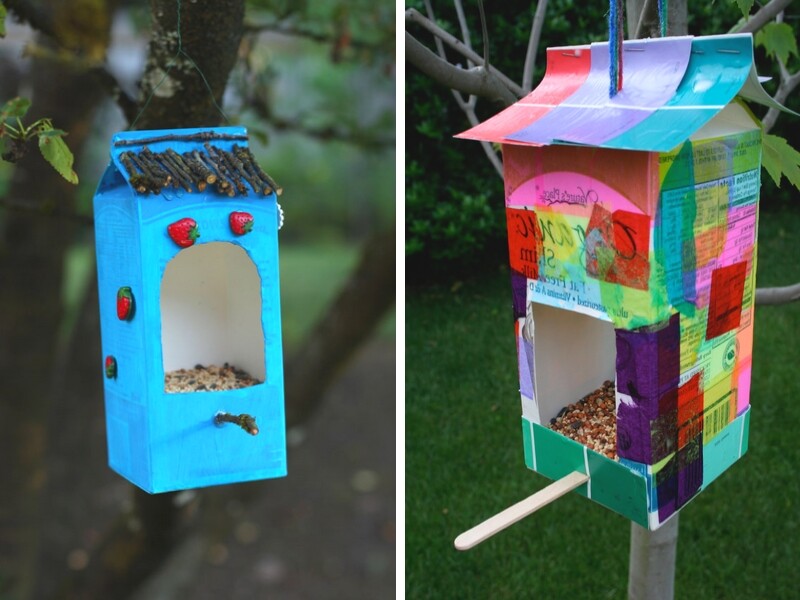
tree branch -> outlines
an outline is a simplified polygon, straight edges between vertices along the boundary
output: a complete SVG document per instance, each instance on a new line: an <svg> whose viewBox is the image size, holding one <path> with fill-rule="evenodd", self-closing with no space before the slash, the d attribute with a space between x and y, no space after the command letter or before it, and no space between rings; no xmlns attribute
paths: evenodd
<svg viewBox="0 0 800 600"><path fill-rule="evenodd" d="M8 11L12 12L20 21L28 24L37 31L44 34L60 43L58 36L55 30L54 25L49 15L41 10L28 0L4 0L4 4Z"/></svg>
<svg viewBox="0 0 800 600"><path fill-rule="evenodd" d="M792 0L769 0L771 1L760 9L753 15L738 29L734 28L730 32L743 33L754 33L763 27L772 20L782 11L791 4Z"/></svg>
<svg viewBox="0 0 800 600"><path fill-rule="evenodd" d="M357 130L343 130L334 126L328 126L312 128L303 124L301 119L284 119L271 116L267 119L270 125L279 130L294 132L323 141L336 141L354 145L369 150L380 150L393 149L395 145L395 137L380 137Z"/></svg>
<svg viewBox="0 0 800 600"><path fill-rule="evenodd" d="M658 20L656 6L653 0L645 0L639 18L635 31L631 39L639 39L644 35L645 29L648 23L652 24L655 16L655 21L657 24Z"/></svg>
<svg viewBox="0 0 800 600"><path fill-rule="evenodd" d="M342 366L373 330L383 316L395 301L395 230L386 230L375 235L366 242L362 249L360 262L349 277L347 282L324 316L316 323L300 350L287 365L285 382L286 392L286 419L288 428L306 420L323 398L322 390L326 389L338 373ZM394 389L394 381L387 383L387 389Z"/></svg>
<svg viewBox="0 0 800 600"><path fill-rule="evenodd" d="M500 80L492 71L486 71L482 66L467 70L458 68L441 59L406 31L405 38L406 59L433 80L451 89L486 98L494 102L498 102L507 107L516 102L516 97Z"/></svg>
<svg viewBox="0 0 800 600"><path fill-rule="evenodd" d="M788 97L800 83L800 71L790 75L782 63L778 61L780 66L781 76L781 80L778 88L775 94L774 98L778 103L783 104ZM778 109L770 107L762 121L765 131L769 132L774 125L780 113Z"/></svg>
<svg viewBox="0 0 800 600"><path fill-rule="evenodd" d="M405 17L406 22L415 23L419 25L449 46L477 66L483 66L484 62L482 58L470 48L466 47L462 42L449 33L439 27L415 9L411 8L406 10ZM493 67L488 68L503 84L508 89L518 98L524 95L522 87L517 84L507 76Z"/></svg>
<svg viewBox="0 0 800 600"><path fill-rule="evenodd" d="M21 21L27 23L35 30L51 39L62 52L56 53L41 46L29 44L25 50L28 55L41 58L63 61L73 67L85 70L95 77L103 88L107 91L118 104L129 122L135 113L136 102L133 98L124 92L118 81L111 73L105 65L90 62L74 54L56 28L49 14L42 11L28 0L5 0L4 5Z"/></svg>
<svg viewBox="0 0 800 600"><path fill-rule="evenodd" d="M541 31L544 21L547 5L547 0L538 0L531 29L523 70L523 80L522 87L525 93L529 93L532 89L533 76L535 68L535 60L541 35Z"/></svg>
<svg viewBox="0 0 800 600"><path fill-rule="evenodd" d="M244 33L249 34L266 32L302 38L319 43L329 44L333 44L337 42L337 36L331 33L324 33L307 28L298 27L298 26L280 22L275 23L265 23L261 24L251 23L245 23L244 28ZM385 47L389 43L374 42L358 39L351 39L348 43L352 48L362 50L376 50Z"/></svg>
<svg viewBox="0 0 800 600"><path fill-rule="evenodd" d="M755 304L759 306L775 305L784 304L800 300L800 282L792 285L780 287L756 288Z"/></svg>

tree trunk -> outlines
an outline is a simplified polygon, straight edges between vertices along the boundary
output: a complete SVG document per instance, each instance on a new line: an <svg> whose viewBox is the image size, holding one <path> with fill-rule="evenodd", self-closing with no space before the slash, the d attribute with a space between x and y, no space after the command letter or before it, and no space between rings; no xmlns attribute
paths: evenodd
<svg viewBox="0 0 800 600"><path fill-rule="evenodd" d="M133 129L158 129L214 126L225 120L219 109L230 72L235 63L243 31L244 0L226 0L177 3L173 0L150 0L153 18L152 33L145 72L140 85L140 116ZM178 8L181 9L179 22Z"/></svg>
<svg viewBox="0 0 800 600"><path fill-rule="evenodd" d="M297 354L293 356L286 368L287 424L291 426L307 419L321 400L324 392L349 358L373 330L395 300L395 239L394 230L387 230L374 235L363 245L360 261L336 299L312 329ZM387 383L387 389L393 394L394 382Z"/></svg>

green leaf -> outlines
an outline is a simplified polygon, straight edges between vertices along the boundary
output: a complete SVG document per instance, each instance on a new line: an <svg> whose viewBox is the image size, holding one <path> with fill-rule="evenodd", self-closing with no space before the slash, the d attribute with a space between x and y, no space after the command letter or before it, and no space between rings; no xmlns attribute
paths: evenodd
<svg viewBox="0 0 800 600"><path fill-rule="evenodd" d="M764 133L762 137L762 164L778 187L780 187L781 175L785 176L790 183L800 190L800 153L788 143L786 139L778 136Z"/></svg>
<svg viewBox="0 0 800 600"><path fill-rule="evenodd" d="M747 17L749 14L756 0L736 0L736 3L744 16Z"/></svg>
<svg viewBox="0 0 800 600"><path fill-rule="evenodd" d="M0 110L0 124L1 124L10 118L20 118L24 116L28 110L32 102L27 98L15 97L5 103Z"/></svg>
<svg viewBox="0 0 800 600"><path fill-rule="evenodd" d="M78 176L72 168L74 159L73 155L61 137L57 136L53 137L45 135L39 136L39 147L43 156L56 170L60 174L69 182L74 184L78 184Z"/></svg>
<svg viewBox="0 0 800 600"><path fill-rule="evenodd" d="M798 55L798 51L796 39L791 26L785 23L780 23L772 22L764 26L755 36L755 44L764 48L768 56L773 57L777 57L783 64L787 63L790 54Z"/></svg>
<svg viewBox="0 0 800 600"><path fill-rule="evenodd" d="M66 131L58 129L43 129L37 134L41 137L61 137L67 135Z"/></svg>
<svg viewBox="0 0 800 600"><path fill-rule="evenodd" d="M0 38L4 38L6 35L5 21L7 14L6 8L2 2L0 2Z"/></svg>
<svg viewBox="0 0 800 600"><path fill-rule="evenodd" d="M749 14L756 0L735 0L736 3L743 15L743 16L747 17Z"/></svg>

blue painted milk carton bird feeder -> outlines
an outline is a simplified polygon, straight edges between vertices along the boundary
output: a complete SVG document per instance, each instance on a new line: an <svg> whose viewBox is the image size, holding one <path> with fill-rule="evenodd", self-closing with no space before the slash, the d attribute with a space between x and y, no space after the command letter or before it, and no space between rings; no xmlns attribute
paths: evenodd
<svg viewBox="0 0 800 600"><path fill-rule="evenodd" d="M277 234L283 216L276 199L280 189L257 164L248 146L246 129L238 127L124 132L113 137L110 150L111 159L94 196L95 229L102 342L105 372L104 389L110 467L147 492L154 493L282 476L286 475L286 457Z"/></svg>

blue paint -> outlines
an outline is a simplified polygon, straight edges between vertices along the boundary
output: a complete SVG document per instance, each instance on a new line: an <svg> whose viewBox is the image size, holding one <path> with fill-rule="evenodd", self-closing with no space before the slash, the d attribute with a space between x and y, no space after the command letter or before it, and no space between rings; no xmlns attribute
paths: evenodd
<svg viewBox="0 0 800 600"><path fill-rule="evenodd" d="M140 150L140 146L113 146L117 140L134 140L171 134L188 135L210 130L219 134L247 135L243 127L128 132L116 135L111 143L111 161L97 189L94 203L97 261L103 357L113 354L119 367L116 379L104 379L104 385L110 467L138 486L151 493L284 476L286 472L286 457L281 324L280 317L277 227L277 199L275 195L221 196L210 186L203 192L190 193L168 189L157 195L138 194L127 182L128 175L118 158L125 150ZM162 342L161 285L166 266L183 250L165 233L169 224L185 216L195 219L202 235L190 249L213 244L232 244L244 251L260 278L260 321L263 337L265 382L237 390L181 393L165 393ZM217 427L212 420L218 411L255 416L260 433L253 437L232 423ZM116 291L123 286L130 286L136 301L136 313L130 321L120 321L116 314ZM245 211L254 216L254 231L240 237L233 234L227 221L232 211ZM156 153L169 147L180 153L195 149L203 151L202 142L167 141L147 144ZM230 151L233 145L246 146L246 141L212 140L213 145Z"/></svg>

